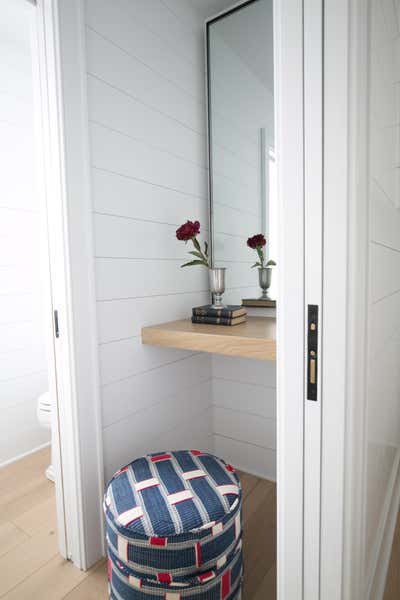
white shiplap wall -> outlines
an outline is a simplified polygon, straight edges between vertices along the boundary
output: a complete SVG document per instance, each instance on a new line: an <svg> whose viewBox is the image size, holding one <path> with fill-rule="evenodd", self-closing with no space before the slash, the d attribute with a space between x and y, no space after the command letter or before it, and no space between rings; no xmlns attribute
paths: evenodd
<svg viewBox="0 0 400 600"><path fill-rule="evenodd" d="M276 361L262 361L213 355L212 367L213 371L213 420L214 446L216 453L227 459L241 469L259 476L275 480L276 474Z"/></svg>
<svg viewBox="0 0 400 600"><path fill-rule="evenodd" d="M32 16L29 4L12 0L5 0L2 4L2 20L0 27L0 144L0 375L0 464L8 462L49 442L49 432L39 426L36 415L36 400L39 394L48 391L47 365L41 319L40 224L38 199L35 192L33 86L32 78L29 21Z"/></svg>
<svg viewBox="0 0 400 600"><path fill-rule="evenodd" d="M370 26L369 111L369 245L368 364L367 397L366 516L365 581L369 580L373 575L385 525L385 516L393 491L393 475L397 469L400 458L400 231L400 182L399 175L400 153L400 111L399 107L400 75L399 51L400 45L400 6L398 2L387 2L383 0L371 0Z"/></svg>
<svg viewBox="0 0 400 600"><path fill-rule="evenodd" d="M186 255L185 245L175 239L175 229L188 218L208 223L204 79L204 55L201 19L189 4L180 0L86 0L86 44L96 269L97 303L105 470L106 479L124 463L144 452L187 446L207 449L212 445L211 412L211 357L182 351L142 346L139 332L142 326L187 316L194 305L208 302L207 275L201 268L179 269Z"/></svg>

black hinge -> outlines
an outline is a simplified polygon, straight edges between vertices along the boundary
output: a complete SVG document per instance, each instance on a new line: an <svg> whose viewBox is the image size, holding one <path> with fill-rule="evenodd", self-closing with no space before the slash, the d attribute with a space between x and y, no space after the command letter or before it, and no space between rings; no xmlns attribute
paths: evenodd
<svg viewBox="0 0 400 600"><path fill-rule="evenodd" d="M60 337L59 326L58 315L58 311L56 310L54 310L54 323L55 337L58 338Z"/></svg>
<svg viewBox="0 0 400 600"><path fill-rule="evenodd" d="M317 401L318 375L318 305L308 305L308 322L307 345L307 399L313 401Z"/></svg>

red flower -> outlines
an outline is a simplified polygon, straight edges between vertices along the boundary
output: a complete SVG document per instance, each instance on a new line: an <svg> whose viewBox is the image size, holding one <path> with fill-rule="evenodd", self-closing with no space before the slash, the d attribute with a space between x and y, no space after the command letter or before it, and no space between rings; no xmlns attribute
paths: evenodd
<svg viewBox="0 0 400 600"><path fill-rule="evenodd" d="M177 239L185 242L193 238L200 233L200 222L198 221L193 222L189 220L185 224L181 225L176 231L176 235Z"/></svg>
<svg viewBox="0 0 400 600"><path fill-rule="evenodd" d="M257 234L253 236L249 238L248 237L247 244L249 248L255 249L258 247L262 247L266 245L266 239L263 234Z"/></svg>

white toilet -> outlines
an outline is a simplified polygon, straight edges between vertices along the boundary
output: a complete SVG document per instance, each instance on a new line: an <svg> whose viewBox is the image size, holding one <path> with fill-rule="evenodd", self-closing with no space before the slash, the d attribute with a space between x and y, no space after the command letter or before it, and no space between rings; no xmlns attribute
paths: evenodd
<svg viewBox="0 0 400 600"><path fill-rule="evenodd" d="M52 425L52 404L50 394L51 393L47 392L38 397L37 404L37 417L40 425L45 428L51 431ZM51 463L46 470L45 474L48 479L53 482L55 479L53 466Z"/></svg>

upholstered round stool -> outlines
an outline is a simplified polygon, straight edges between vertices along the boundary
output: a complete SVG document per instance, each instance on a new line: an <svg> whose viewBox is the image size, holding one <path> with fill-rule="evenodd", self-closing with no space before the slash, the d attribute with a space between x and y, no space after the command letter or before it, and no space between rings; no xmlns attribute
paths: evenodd
<svg viewBox="0 0 400 600"><path fill-rule="evenodd" d="M192 599L203 600L237 600L240 595L242 575L241 518L242 496L240 482L232 467L217 457L193 449L153 454L137 459L116 473L107 487L104 503L106 520L110 599L131 600L164 598L168 600Z"/></svg>

